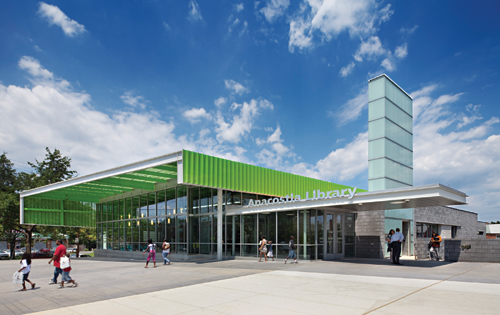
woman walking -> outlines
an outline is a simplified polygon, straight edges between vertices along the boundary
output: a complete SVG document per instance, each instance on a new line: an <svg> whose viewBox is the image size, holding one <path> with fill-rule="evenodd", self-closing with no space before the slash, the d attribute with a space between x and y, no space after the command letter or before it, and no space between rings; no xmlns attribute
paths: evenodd
<svg viewBox="0 0 500 315"><path fill-rule="evenodd" d="M268 251L267 256L268 258L272 258L272 261L274 261L274 258L272 245L272 241L268 241Z"/></svg>
<svg viewBox="0 0 500 315"><path fill-rule="evenodd" d="M391 240L392 236L395 232L394 229L391 229L388 234L386 239L388 244L387 247L388 245L387 251L390 252L390 259L392 262L393 254Z"/></svg>
<svg viewBox="0 0 500 315"><path fill-rule="evenodd" d="M266 263L267 261L267 242L264 235L262 235L261 238L261 240L259 244L259 249L260 255L259 262L261 262L262 255L264 255Z"/></svg>
<svg viewBox="0 0 500 315"><path fill-rule="evenodd" d="M21 263L22 267L19 271L23 276L22 280L22 284L23 288L18 291L26 291L26 287L25 283L26 281L30 283L33 290L35 287L35 283L32 283L28 278L29 274L31 270L31 254L26 252L25 252L22 257Z"/></svg>
<svg viewBox="0 0 500 315"><path fill-rule="evenodd" d="M143 253L143 256L149 249L149 252L146 264L147 265L143 268L148 268L148 265L151 258L153 259L154 264L154 268L156 268L156 262L155 258L156 244L153 243L152 239L149 239L148 241L148 245L147 247Z"/></svg>

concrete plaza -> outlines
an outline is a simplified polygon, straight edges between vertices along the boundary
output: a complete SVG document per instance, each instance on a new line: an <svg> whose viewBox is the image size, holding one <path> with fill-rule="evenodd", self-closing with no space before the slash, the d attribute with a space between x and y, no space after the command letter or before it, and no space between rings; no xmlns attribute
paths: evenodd
<svg viewBox="0 0 500 315"><path fill-rule="evenodd" d="M303 262L296 264L284 264L282 260L273 262L258 262L254 260L236 260L217 262L175 262L171 265L145 269L143 261L115 261L90 259L73 260L72 277L79 283L79 287L58 289L58 285L47 285L54 269L43 259L34 260L30 279L36 283L36 289L23 292L16 292L21 287L10 284L12 275L19 267L19 261L0 261L0 314L54 314L63 312L67 314L211 314L283 314L287 313L310 314L469 314L500 314L498 303L500 296L500 264L476 263L455 263L403 260L404 266L391 265L388 260L366 260L358 259L329 262L325 261Z"/></svg>

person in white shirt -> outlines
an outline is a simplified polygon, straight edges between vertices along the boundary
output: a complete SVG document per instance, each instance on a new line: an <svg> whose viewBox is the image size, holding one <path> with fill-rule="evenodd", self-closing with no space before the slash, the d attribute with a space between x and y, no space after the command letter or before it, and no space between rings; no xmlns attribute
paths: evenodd
<svg viewBox="0 0 500 315"><path fill-rule="evenodd" d="M393 254L392 258L393 264L402 265L399 261L401 252L401 243L404 239L404 237L399 228L397 228L395 233L392 235L391 239L391 243Z"/></svg>
<svg viewBox="0 0 500 315"><path fill-rule="evenodd" d="M31 270L31 254L27 252L23 254L21 262L22 267L19 271L23 276L23 280L22 284L23 288L18 291L26 291L26 287L25 282L29 282L33 288L31 289L35 289L35 283L31 282L28 278L29 274Z"/></svg>
<svg viewBox="0 0 500 315"><path fill-rule="evenodd" d="M168 243L166 239L165 238L162 247L162 254L164 261L164 265L170 265L170 260L166 257L169 255L170 251L170 247L171 247L169 243Z"/></svg>

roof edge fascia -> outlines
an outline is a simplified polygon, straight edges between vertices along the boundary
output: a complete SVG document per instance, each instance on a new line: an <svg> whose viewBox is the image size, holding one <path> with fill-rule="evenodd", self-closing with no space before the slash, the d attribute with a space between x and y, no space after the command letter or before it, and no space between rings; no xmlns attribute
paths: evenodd
<svg viewBox="0 0 500 315"><path fill-rule="evenodd" d="M121 166L91 174L86 175L47 185L24 191L20 193L20 197L22 198L41 193L52 191L58 189L76 185L110 177L124 174L157 166L175 162L182 161L182 150L165 155Z"/></svg>

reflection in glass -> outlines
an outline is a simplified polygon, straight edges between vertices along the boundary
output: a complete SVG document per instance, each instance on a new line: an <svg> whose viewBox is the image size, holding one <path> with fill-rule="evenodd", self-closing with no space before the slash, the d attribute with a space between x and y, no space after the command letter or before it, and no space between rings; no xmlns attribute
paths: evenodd
<svg viewBox="0 0 500 315"><path fill-rule="evenodd" d="M147 217L148 215L147 207L148 201L147 194L140 196L140 217L143 218Z"/></svg>
<svg viewBox="0 0 500 315"><path fill-rule="evenodd" d="M327 238L327 253L330 254L334 254L334 228L333 215L331 214L327 214L326 217L326 224L327 232L326 230Z"/></svg>
<svg viewBox="0 0 500 315"><path fill-rule="evenodd" d="M261 236L264 235L268 241L272 241L275 245L277 240L276 237L276 213L259 213L259 242Z"/></svg>
<svg viewBox="0 0 500 315"><path fill-rule="evenodd" d="M189 204L190 214L199 214L200 209L199 196L199 187L194 187L189 190Z"/></svg>
<svg viewBox="0 0 500 315"><path fill-rule="evenodd" d="M337 214L336 216L337 232L337 254L342 254L343 252L343 219L342 221L343 216L341 214Z"/></svg>
<svg viewBox="0 0 500 315"><path fill-rule="evenodd" d="M148 216L150 217L155 216L157 215L156 208L156 193L153 192L148 194Z"/></svg>
<svg viewBox="0 0 500 315"><path fill-rule="evenodd" d="M175 214L177 213L176 208L176 189L174 188L170 189L167 189L166 192L166 203L167 214L170 215Z"/></svg>
<svg viewBox="0 0 500 315"><path fill-rule="evenodd" d="M135 196L133 197L132 198L132 207L133 211L132 218L139 218L140 216L140 204L139 200L140 200L139 196Z"/></svg>
<svg viewBox="0 0 500 315"><path fill-rule="evenodd" d="M133 217L132 208L131 209L132 203L132 199L130 198L125 198L125 219L129 219Z"/></svg>
<svg viewBox="0 0 500 315"><path fill-rule="evenodd" d="M171 243L176 242L175 225L176 217L167 217L166 220L166 226L167 230L166 235L167 242Z"/></svg>
<svg viewBox="0 0 500 315"><path fill-rule="evenodd" d="M166 201L165 193L166 192L162 190L157 192L157 210L158 216L165 216L166 214L166 204L165 199Z"/></svg>
<svg viewBox="0 0 500 315"><path fill-rule="evenodd" d="M200 188L200 209L202 214L212 212L211 193L212 189L208 188Z"/></svg>
<svg viewBox="0 0 500 315"><path fill-rule="evenodd" d="M243 243L258 243L257 238L257 216L258 215L255 214L251 215L242 215L243 233Z"/></svg>
<svg viewBox="0 0 500 315"><path fill-rule="evenodd" d="M279 244L288 244L291 235L295 236L295 240L297 243L297 211L288 211L284 212L278 212L278 240Z"/></svg>
<svg viewBox="0 0 500 315"><path fill-rule="evenodd" d="M179 186L181 187L177 187L177 213L186 213L187 211L187 188L184 186Z"/></svg>
<svg viewBox="0 0 500 315"><path fill-rule="evenodd" d="M186 216L178 216L176 219L176 239L178 243L185 243L186 241Z"/></svg>

